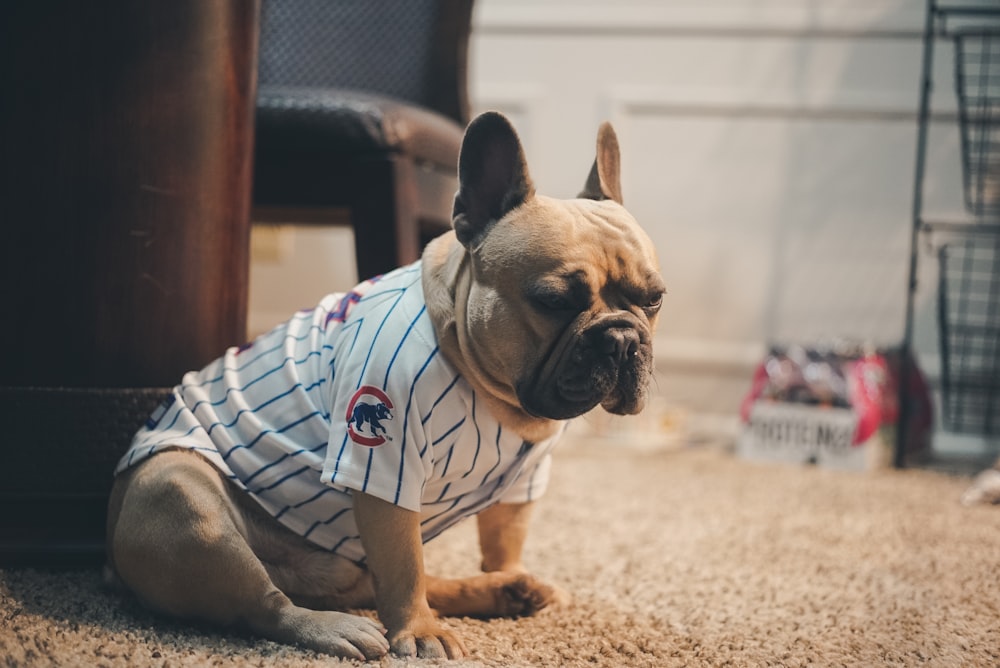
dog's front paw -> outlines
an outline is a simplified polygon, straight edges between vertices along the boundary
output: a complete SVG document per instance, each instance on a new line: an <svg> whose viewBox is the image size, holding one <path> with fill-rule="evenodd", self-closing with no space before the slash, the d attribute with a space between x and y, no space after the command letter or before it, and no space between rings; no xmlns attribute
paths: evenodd
<svg viewBox="0 0 1000 668"><path fill-rule="evenodd" d="M497 607L498 615L510 617L530 616L551 605L563 605L572 602L569 594L560 588L550 585L531 575L520 573L504 574L506 581L502 583L497 592Z"/></svg>
<svg viewBox="0 0 1000 668"><path fill-rule="evenodd" d="M465 657L468 653L464 645L457 635L442 626L436 619L430 618L415 619L398 631L389 633L389 642L392 652L399 656L414 656L420 658L451 659L459 659Z"/></svg>

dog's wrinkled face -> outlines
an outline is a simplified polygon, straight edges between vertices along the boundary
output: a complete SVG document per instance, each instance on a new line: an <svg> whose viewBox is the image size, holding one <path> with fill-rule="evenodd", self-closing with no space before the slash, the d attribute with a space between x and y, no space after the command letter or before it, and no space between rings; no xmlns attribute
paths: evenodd
<svg viewBox="0 0 1000 668"><path fill-rule="evenodd" d="M530 416L566 420L600 405L613 414L635 414L643 407L653 366L652 333L665 289L650 240L620 202L617 142L609 125L603 127L598 143L598 158L584 191L579 199L560 200L534 194L518 140L507 123L491 119L489 131L470 127L463 150L462 188L456 200L456 234L470 252L472 277L462 321L476 368L496 387L503 387ZM502 181L504 166L512 176L505 183L491 183L490 179Z"/></svg>
<svg viewBox="0 0 1000 668"><path fill-rule="evenodd" d="M572 418L600 405L612 413L633 414L642 408L652 370L652 332L664 290L648 241L626 210L614 201L557 200L536 196L502 221L507 228L503 235L490 235L473 258L476 279L470 293L467 324L473 340L492 341L493 349L485 353L497 374L509 379L524 410L535 416L556 419Z"/></svg>

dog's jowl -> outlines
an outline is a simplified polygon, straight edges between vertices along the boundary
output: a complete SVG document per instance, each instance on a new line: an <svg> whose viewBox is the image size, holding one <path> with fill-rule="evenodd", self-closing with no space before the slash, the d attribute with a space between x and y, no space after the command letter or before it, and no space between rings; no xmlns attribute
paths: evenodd
<svg viewBox="0 0 1000 668"><path fill-rule="evenodd" d="M520 556L531 504L545 492L553 448L569 419L597 407L622 415L642 410L652 369L652 333L664 289L651 243L622 204L617 139L607 123L598 132L597 157L580 197L562 200L535 194L516 132L502 115L488 112L471 123L463 141L452 231L430 243L421 261L328 297L247 346L231 349L205 369L187 374L138 434L119 464L109 512L109 577L119 579L152 609L183 618L243 626L265 637L344 657L373 660L387 653L458 658L468 650L440 620L440 615L507 616L529 615L550 604L568 602L567 594L527 573ZM422 545L465 517L478 514L483 574L451 581L424 575ZM343 611L374 606L379 620Z"/></svg>

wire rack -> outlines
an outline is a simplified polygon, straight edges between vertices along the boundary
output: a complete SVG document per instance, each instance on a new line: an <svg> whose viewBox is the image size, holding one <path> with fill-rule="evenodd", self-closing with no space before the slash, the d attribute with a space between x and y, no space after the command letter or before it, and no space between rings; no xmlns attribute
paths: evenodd
<svg viewBox="0 0 1000 668"><path fill-rule="evenodd" d="M939 250L938 314L942 365L942 418L945 426L955 432L991 435L1000 435L1000 236L991 235L942 246Z"/></svg>
<svg viewBox="0 0 1000 668"><path fill-rule="evenodd" d="M955 34L955 83L958 102L965 203L971 214L982 215L1000 213L1000 32L980 28L963 30Z"/></svg>
<svg viewBox="0 0 1000 668"><path fill-rule="evenodd" d="M941 424L948 431L988 437L1000 447L1000 429L1000 0L926 0L914 184L913 218L905 326L902 344L902 376L909 377L916 362L913 347L920 237L938 249L938 336L941 367ZM957 108L964 210L934 221L925 217L923 192L928 160L928 138L932 117L931 92L933 88L935 53L938 42L951 42L954 48L954 80ZM897 467L906 466L906 454L914 435L909 427L912 414L922 409L902 384L899 395L900 409L894 462ZM939 234L943 235L944 243L930 243Z"/></svg>
<svg viewBox="0 0 1000 668"><path fill-rule="evenodd" d="M978 232L942 246L939 251L938 315L942 373L942 421L953 432L992 435L1000 434L1000 235ZM991 19L959 27L953 33L955 49L955 85L958 107L965 208L980 220L993 218L1000 213L1000 25Z"/></svg>

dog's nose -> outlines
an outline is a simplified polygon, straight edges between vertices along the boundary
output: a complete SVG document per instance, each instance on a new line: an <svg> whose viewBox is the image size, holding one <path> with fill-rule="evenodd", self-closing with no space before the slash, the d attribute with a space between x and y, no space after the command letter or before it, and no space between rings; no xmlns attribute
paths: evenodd
<svg viewBox="0 0 1000 668"><path fill-rule="evenodd" d="M632 328L611 327L603 331L601 352L613 359L616 363L620 364L636 356L640 345L638 333Z"/></svg>

